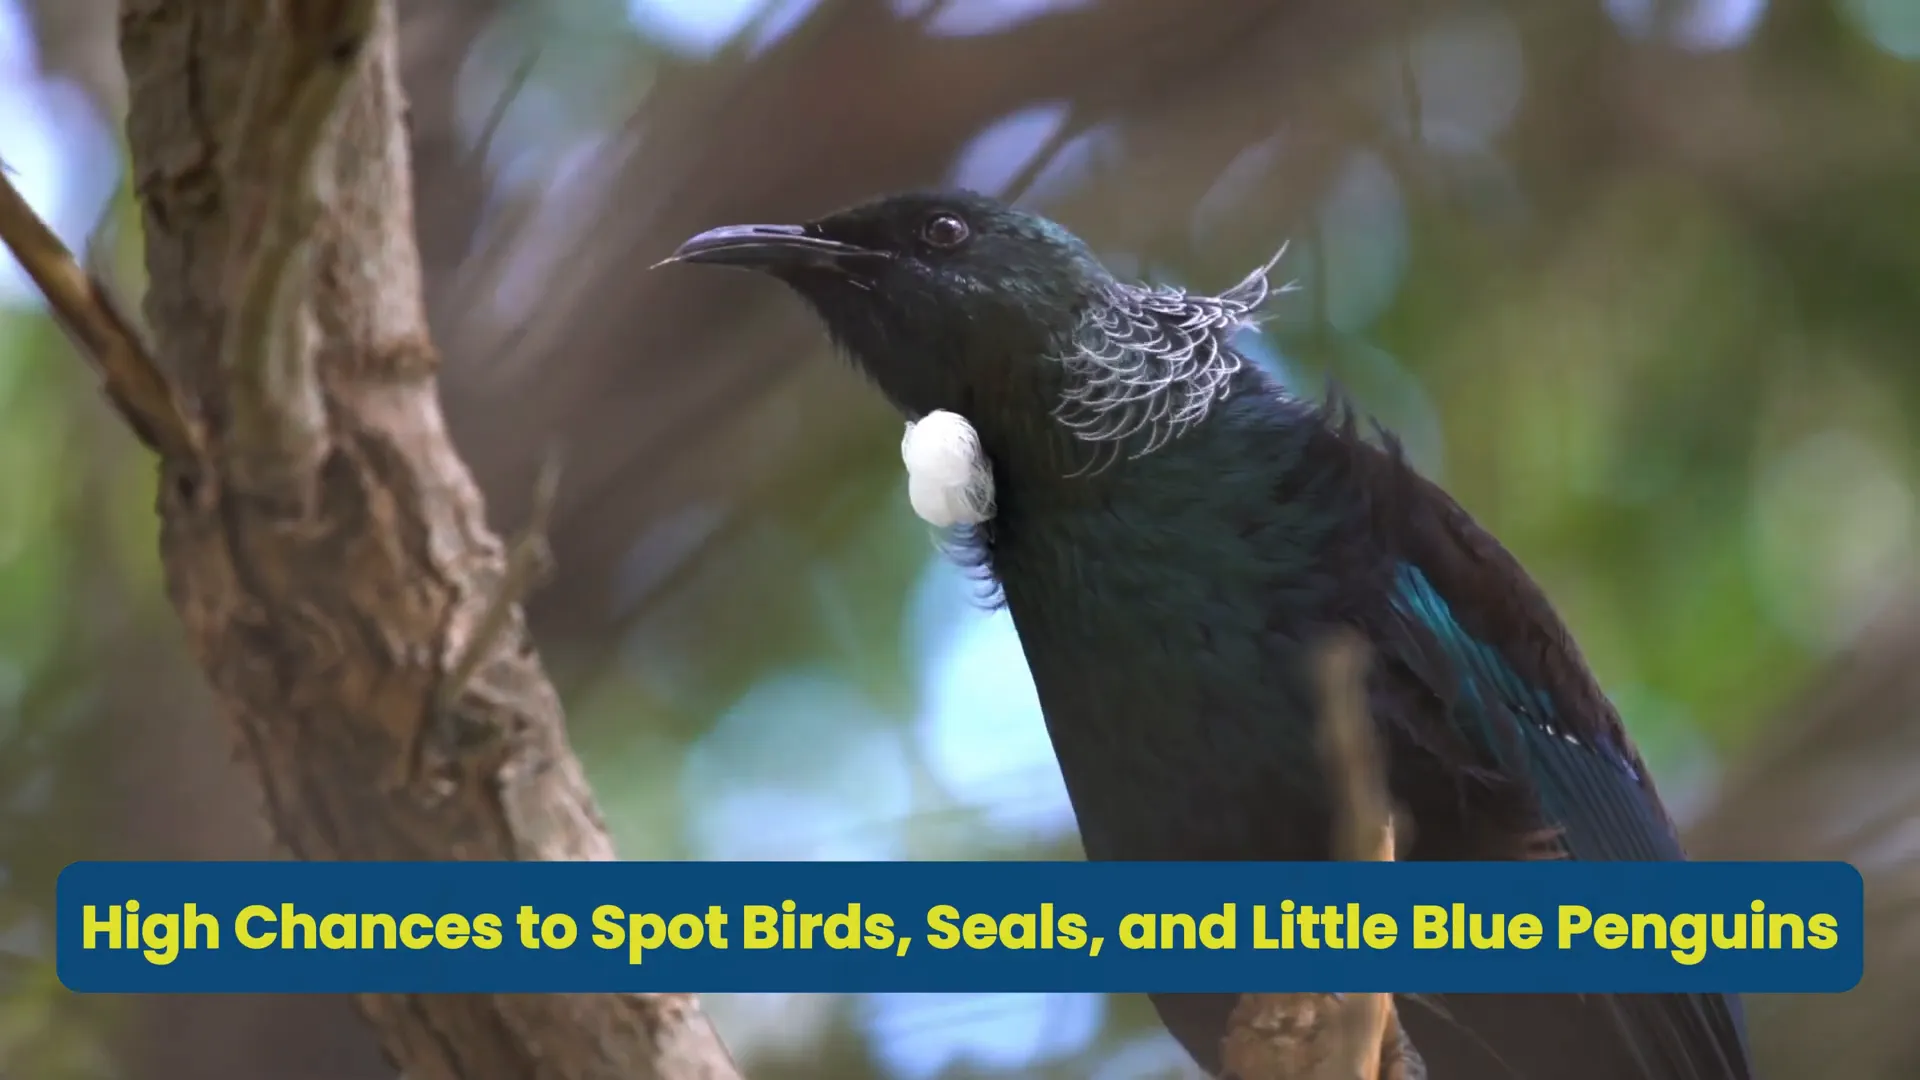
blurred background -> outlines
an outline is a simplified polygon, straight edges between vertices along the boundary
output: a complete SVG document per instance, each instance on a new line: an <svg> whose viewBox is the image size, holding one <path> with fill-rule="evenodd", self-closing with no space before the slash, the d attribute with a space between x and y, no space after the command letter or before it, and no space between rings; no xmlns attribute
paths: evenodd
<svg viewBox="0 0 1920 1080"><path fill-rule="evenodd" d="M530 608L588 771L628 858L1077 858L1079 846L1016 640L907 509L895 420L826 349L814 324L784 292L741 275L646 273L681 238L717 223L798 220L887 189L949 182L1022 199L1083 233L1120 272L1218 290L1289 240L1279 275L1300 282L1248 349L1306 394L1337 378L1523 560L1561 606L1704 857L1848 858L1869 878L1869 976L1851 995L1751 1000L1759 1062L1770 1080L1920 1077L1920 620L1915 417L1920 411L1920 1L1864 0L399 0L423 247L450 421L504 531L521 525L542 455L557 441L568 461L553 538L561 571ZM73 998L52 977L49 913L56 871L76 857L260 857L271 850L250 784L183 650L158 577L151 470L9 259L0 263L0 1077L394 1080L349 1002L317 998ZM748 1073L762 1079L1185 1078L1188 1066L1134 996L713 996L707 1006ZM137 216L125 191L115 5L104 0L0 0L0 159L70 245L101 249L130 297L141 289Z"/></svg>

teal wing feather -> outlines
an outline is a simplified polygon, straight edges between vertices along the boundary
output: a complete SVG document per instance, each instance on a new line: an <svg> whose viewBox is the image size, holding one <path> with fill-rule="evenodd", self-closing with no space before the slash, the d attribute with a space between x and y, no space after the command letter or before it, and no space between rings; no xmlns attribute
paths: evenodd
<svg viewBox="0 0 1920 1080"><path fill-rule="evenodd" d="M1497 773L1523 781L1533 792L1548 826L1557 829L1567 854L1576 859L1661 861L1684 858L1680 845L1638 759L1607 726L1566 717L1548 693L1525 682L1498 650L1463 630L1450 605L1418 567L1403 563L1395 579L1394 605L1401 614L1424 628L1441 650L1457 683L1449 697L1455 704L1452 722Z"/></svg>
<svg viewBox="0 0 1920 1080"><path fill-rule="evenodd" d="M1670 821L1616 719L1569 716L1570 705L1524 679L1504 652L1466 630L1450 604L1419 567L1405 562L1396 573L1392 604L1442 656L1453 683L1434 696L1451 704L1451 724L1489 773L1518 781L1532 796L1543 827L1551 830L1566 857L1584 860L1677 860L1685 857ZM1751 1076L1745 1055L1744 1019L1737 998L1720 995L1618 995L1581 999L1576 1009L1596 1011L1598 1020L1613 1027L1642 1077L1660 1080L1746 1080ZM1455 997L1433 1003L1469 1028L1486 1029L1473 1018L1493 1002ZM1429 1022L1410 1021L1410 1029L1437 1030ZM1507 1021L1521 1013L1504 1007L1500 1017Z"/></svg>

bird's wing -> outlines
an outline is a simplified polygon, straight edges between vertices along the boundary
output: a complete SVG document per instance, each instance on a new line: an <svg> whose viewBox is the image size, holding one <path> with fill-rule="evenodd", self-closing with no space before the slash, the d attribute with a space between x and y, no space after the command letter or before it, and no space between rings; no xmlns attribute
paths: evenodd
<svg viewBox="0 0 1920 1080"><path fill-rule="evenodd" d="M1458 742L1451 749L1465 767L1522 781L1538 803L1537 810L1558 833L1563 854L1580 859L1668 860L1683 857L1674 827L1617 713L1593 678L1571 635L1539 587L1512 556L1444 491L1408 466L1390 435L1380 447L1357 438L1350 423L1333 431L1345 448L1371 510L1373 539L1391 557L1384 585L1392 602L1368 631L1395 681L1410 684L1427 699L1422 713L1442 708L1451 722L1440 726ZM1439 716L1406 717L1432 725Z"/></svg>
<svg viewBox="0 0 1920 1080"><path fill-rule="evenodd" d="M1555 831L1554 846L1572 858L1606 860L1669 860L1683 857L1679 842L1639 759L1616 724L1584 712L1520 675L1504 651L1462 625L1463 617L1417 562L1401 561L1395 569L1392 597L1394 611L1405 623L1406 636L1396 656L1451 712L1449 729L1465 737L1467 759L1490 774L1520 781L1541 820L1536 824Z"/></svg>
<svg viewBox="0 0 1920 1080"><path fill-rule="evenodd" d="M1398 556L1392 575L1391 632L1375 635L1392 678L1419 680L1426 695L1451 712L1448 734L1485 775L1518 782L1533 805L1537 824L1553 831L1559 853L1583 860L1668 860L1684 858L1676 833L1639 756L1559 617L1517 561L1439 488L1413 473L1390 444L1371 464L1389 470L1387 480L1396 490L1375 489L1375 507L1390 507L1389 543ZM1722 995L1635 995L1604 998L1603 1010L1645 1077L1661 1080L1746 1080L1750 1075L1738 1001Z"/></svg>

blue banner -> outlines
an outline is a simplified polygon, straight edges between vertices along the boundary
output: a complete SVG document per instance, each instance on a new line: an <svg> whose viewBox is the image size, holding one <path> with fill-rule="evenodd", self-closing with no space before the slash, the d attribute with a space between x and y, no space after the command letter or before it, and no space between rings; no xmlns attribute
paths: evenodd
<svg viewBox="0 0 1920 1080"><path fill-rule="evenodd" d="M1863 880L1847 863L1553 863L1127 863L1029 862L794 863L486 863L94 862L69 865L57 883L57 973L67 987L80 992L1040 992L1044 991L1181 992L1840 992L1854 987L1863 972Z"/></svg>

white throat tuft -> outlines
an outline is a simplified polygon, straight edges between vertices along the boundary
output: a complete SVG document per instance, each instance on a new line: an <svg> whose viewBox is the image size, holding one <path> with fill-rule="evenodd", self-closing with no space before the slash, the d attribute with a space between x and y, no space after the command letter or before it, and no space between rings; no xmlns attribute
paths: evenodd
<svg viewBox="0 0 1920 1080"><path fill-rule="evenodd" d="M900 452L909 476L909 500L917 516L939 528L981 524L992 517L996 506L992 466L981 447L977 432L963 416L941 409L906 425Z"/></svg>

